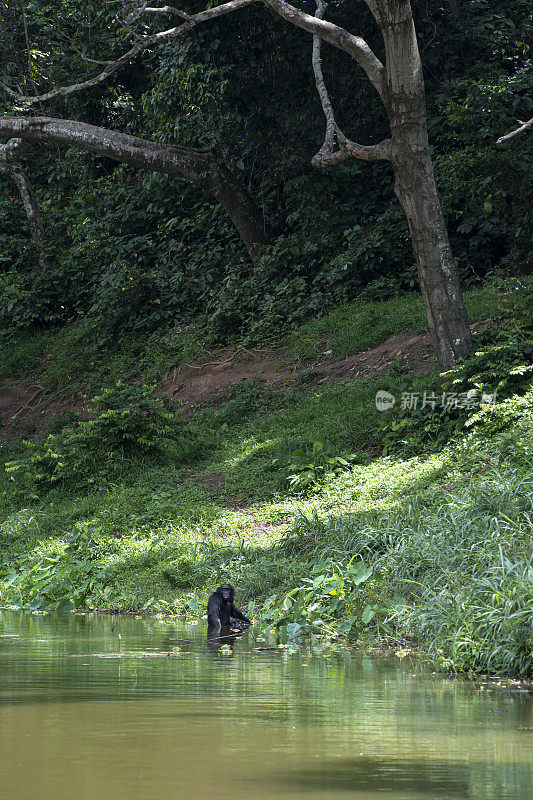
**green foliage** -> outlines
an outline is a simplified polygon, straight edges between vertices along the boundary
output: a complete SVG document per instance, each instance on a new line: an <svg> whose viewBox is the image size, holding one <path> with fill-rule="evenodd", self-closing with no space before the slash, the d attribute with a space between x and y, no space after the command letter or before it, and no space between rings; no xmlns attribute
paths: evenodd
<svg viewBox="0 0 533 800"><path fill-rule="evenodd" d="M202 585L209 579L211 572L203 559L198 557L198 550L195 548L192 554L184 554L177 558L163 563L160 567L163 576L173 588L182 592L188 590L193 589L197 586Z"/></svg>
<svg viewBox="0 0 533 800"><path fill-rule="evenodd" d="M515 395L497 404L483 407L464 423L464 428L473 430L473 435L496 439L504 443L507 450L512 442L518 447L523 446L522 438L533 430L533 384L528 391L523 395ZM508 432L508 437L495 436Z"/></svg>
<svg viewBox="0 0 533 800"><path fill-rule="evenodd" d="M371 605L362 603L363 585L371 578L373 570L354 556L346 563L338 563L331 561L315 565L311 572L311 577L304 579L301 585L291 590L281 599L275 596L268 598L264 603L261 614L261 623L265 633L275 630L281 642L286 643L303 635L314 634L335 638L340 635L349 635L352 630L367 624L379 613L387 613L400 607L404 601L398 595L391 598L382 597L380 605Z"/></svg>
<svg viewBox="0 0 533 800"><path fill-rule="evenodd" d="M503 432L519 421L530 417L533 370L533 342L530 311L533 282L524 278L504 283L505 292L502 306L514 310L516 301L516 314L512 321L506 320L496 328L487 328L474 335L474 352L451 370L428 380L428 376L409 382L404 375L394 380L394 372L390 373L389 391L399 400L393 410L385 413L380 428L383 434L384 452L393 452L399 449L412 453L441 446L466 429L483 428L487 435Z"/></svg>
<svg viewBox="0 0 533 800"><path fill-rule="evenodd" d="M533 514L533 440L529 440L528 453L522 453L521 463L515 467L493 468L482 479L465 475L455 483L441 489L434 483L429 494L406 497L394 511L384 512L378 507L363 513L351 513L326 519L316 516L300 517L282 545L288 553L302 552L315 563L318 574L322 564L347 562L349 558L363 560L378 574L386 576L384 597L396 592L406 596L405 602L383 614L385 630L404 636L414 636L442 669L522 676L530 674L532 666L533 541L530 533ZM470 456L479 469L488 452L474 448ZM282 619L280 609L273 613L273 619ZM376 606L384 610L387 604L377 601ZM292 604L289 600L285 605L290 612ZM371 617L368 610L363 621Z"/></svg>
<svg viewBox="0 0 533 800"><path fill-rule="evenodd" d="M37 369L43 354L44 336L35 331L32 335L23 335L16 338L0 333L0 346L2 350L2 358L0 362L0 380L16 379Z"/></svg>
<svg viewBox="0 0 533 800"><path fill-rule="evenodd" d="M100 545L98 541L99 531L95 530L89 525L78 526L77 532L67 538L65 545L58 554L35 559L30 557L21 566L10 573L0 587L0 601L9 608L46 609L54 609L65 611L86 607L93 608L105 602L111 594L116 594L116 589L110 579L110 571L102 567L98 560Z"/></svg>
<svg viewBox="0 0 533 800"><path fill-rule="evenodd" d="M532 619L533 597L533 557L526 559L508 559L500 547L499 557L491 567L472 575L460 586L437 585L425 588L418 599L417 608L412 610L405 628L419 640L426 643L428 653L442 669L462 672L485 673L507 676L532 674L533 666L533 630Z"/></svg>
<svg viewBox="0 0 533 800"><path fill-rule="evenodd" d="M292 449L289 445L284 452L273 459L272 466L289 472L286 478L292 491L300 492L315 488L345 471L349 470L356 457L355 455L341 456L333 443L327 439L316 439L301 447Z"/></svg>
<svg viewBox="0 0 533 800"><path fill-rule="evenodd" d="M256 414L267 405L268 392L267 387L262 387L260 382L254 381L250 382L243 380L235 385L232 390L231 398L224 406L221 410L216 413L215 418L217 424L229 426L241 423L246 418Z"/></svg>
<svg viewBox="0 0 533 800"><path fill-rule="evenodd" d="M29 498L36 498L35 492L40 488L49 489L58 484L99 486L126 474L131 458L144 456L185 461L197 452L198 440L192 429L185 426L166 396L156 395L153 387L131 385L120 382L93 398L94 406L88 409L89 418L81 419L75 427L64 427L57 433L50 433L43 441L25 442L26 452L22 457L6 464L6 471L20 493Z"/></svg>
<svg viewBox="0 0 533 800"><path fill-rule="evenodd" d="M151 138L159 143L213 149L257 199L274 238L257 265L251 265L239 237L219 206L197 188L169 176L143 175L102 157L68 149L43 148L32 158L32 170L49 242L49 265L42 271L29 238L21 203L6 182L0 195L0 327L18 331L78 321L96 350L112 342L194 321L203 325L209 342L229 342L240 336L255 344L279 339L305 319L317 320L336 306L361 298L370 304L418 288L406 222L394 196L391 169L383 164L346 164L326 173L311 168L308 158L323 139L322 122L316 114L316 91L310 80L305 33L286 28L280 19L246 15L246 34L235 40L232 16L219 20L208 41L203 30L174 48L154 49L149 60L115 73L93 89L55 100L59 115ZM525 134L496 147L495 139L532 114L528 88L531 66L528 44L529 6L525 0L492 4L480 0L415 5L414 12L424 61L430 134L436 170L455 253L467 286L481 281L496 264L519 274L531 259L529 176L531 169L530 137ZM93 74L94 64L84 59L113 60L123 51L124 33L108 6L88 10L82 1L29 4L26 13L30 50L35 53L33 78L42 90L74 82ZM359 141L387 135L383 114L369 84L353 82L353 72L340 52L331 51L324 69L337 77L331 95L342 129ZM7 8L5 30L0 35L0 54L7 83L33 93L27 67L27 49L21 15ZM330 9L333 21L358 32L380 50L379 35L370 14L344 3ZM375 320L375 336L351 336L341 329L332 349L343 351L390 332L389 318ZM300 343L304 357L313 357L314 344ZM155 17L142 21L154 32L161 21ZM359 108L356 124L349 95ZM6 113L20 113L7 99ZM70 55L65 55L64 41L72 41Z"/></svg>
<svg viewBox="0 0 533 800"><path fill-rule="evenodd" d="M498 282L498 287L500 294L503 314L505 318L514 320L519 330L523 332L526 336L533 335L533 276L516 276L512 277L501 278Z"/></svg>
<svg viewBox="0 0 533 800"><path fill-rule="evenodd" d="M379 344L390 336L406 332L423 332L427 330L427 320L421 295L413 292L405 294L391 293L384 299L370 296L366 289L362 296L349 304L344 304L318 318L305 323L289 339L298 357L310 361L323 360L326 355L328 360L335 361L363 351ZM471 322L491 317L499 312L499 305L507 295L504 291L498 294L489 284L481 289L465 291L464 297Z"/></svg>
<svg viewBox="0 0 533 800"><path fill-rule="evenodd" d="M496 333L488 332L478 338L477 347L473 355L459 364L453 369L443 375L444 386L459 393L475 389L481 396L485 395L503 400L513 394L520 394L530 385L533 375L533 338L528 338L514 328L503 328ZM489 343L483 345L483 339Z"/></svg>

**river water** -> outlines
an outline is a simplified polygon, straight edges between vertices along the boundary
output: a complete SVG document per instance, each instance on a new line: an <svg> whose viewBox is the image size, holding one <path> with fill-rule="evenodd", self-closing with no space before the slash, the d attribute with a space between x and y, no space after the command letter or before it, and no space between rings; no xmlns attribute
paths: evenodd
<svg viewBox="0 0 533 800"><path fill-rule="evenodd" d="M429 674L410 658L337 654L329 657L276 650L260 651L251 631L238 638L224 654L207 645L205 624L192 625L120 616L76 615L40 615L0 610L0 796L9 800L280 800L388 800L528 800L533 797L533 696L525 692L501 691Z"/></svg>

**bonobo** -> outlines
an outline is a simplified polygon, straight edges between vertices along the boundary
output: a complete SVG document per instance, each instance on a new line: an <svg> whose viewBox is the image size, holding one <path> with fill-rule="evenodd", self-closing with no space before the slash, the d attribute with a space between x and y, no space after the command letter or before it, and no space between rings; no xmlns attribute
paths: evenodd
<svg viewBox="0 0 533 800"><path fill-rule="evenodd" d="M234 604L234 588L229 584L223 584L210 596L207 607L208 621L209 626L214 626L218 628L222 626L230 626L232 618L251 624L251 622Z"/></svg>

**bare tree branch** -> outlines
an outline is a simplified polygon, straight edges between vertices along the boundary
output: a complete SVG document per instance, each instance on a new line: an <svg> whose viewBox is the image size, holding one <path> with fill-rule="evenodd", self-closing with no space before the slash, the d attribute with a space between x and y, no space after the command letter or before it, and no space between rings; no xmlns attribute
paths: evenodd
<svg viewBox="0 0 533 800"><path fill-rule="evenodd" d="M190 15L183 11L175 7L166 5L161 7L145 7L142 13L157 14L163 14L169 13L175 15L184 19L189 19Z"/></svg>
<svg viewBox="0 0 533 800"><path fill-rule="evenodd" d="M323 168L333 166L355 157L366 160L377 160L382 159L391 160L391 140L385 140L375 145L369 146L357 144L347 139L338 127L335 121L333 108L326 88L321 65L321 39L314 34L313 41L312 64L317 88L326 120L326 131L324 143L319 151L313 158L311 163L315 166ZM316 17L322 20L327 4L322 0L316 0L317 9ZM336 138L340 148L335 152L335 142Z"/></svg>
<svg viewBox="0 0 533 800"><path fill-rule="evenodd" d="M525 122L518 120L520 126L516 129L505 135L496 140L496 144L500 144L509 139L513 137L527 129L533 126L533 117L529 121Z"/></svg>
<svg viewBox="0 0 533 800"><path fill-rule="evenodd" d="M96 85L104 80L149 47L156 46L178 39L188 33L200 23L219 17L259 1L260 0L231 0L229 2L187 17L183 24L148 36L139 37L129 50L116 60L106 65L102 71L95 76L84 81L55 89L41 95L33 96L28 96L12 89L0 80L0 85L8 95L20 102L30 106L38 102L47 101L59 96L64 97L89 87Z"/></svg>
<svg viewBox="0 0 533 800"><path fill-rule="evenodd" d="M40 266L44 268L46 264L46 239L42 223L39 205L33 186L29 177L20 167L14 165L9 162L22 155L27 148L27 144L20 138L13 138L6 144L0 146L0 173L11 179L17 186L25 209L30 235L36 247Z"/></svg>
<svg viewBox="0 0 533 800"><path fill-rule="evenodd" d="M0 145L0 161L10 162L18 160L22 157L30 145L21 138L10 138L8 142L5 144Z"/></svg>
<svg viewBox="0 0 533 800"><path fill-rule="evenodd" d="M33 63L29 38L27 20L26 11L24 5L22 7L22 12L24 31L27 52L28 62L28 69L29 79L32 86L36 95L38 94L38 90L33 77Z"/></svg>
<svg viewBox="0 0 533 800"><path fill-rule="evenodd" d="M392 156L392 140L386 139L374 145L362 145L349 140L335 124L336 137L339 144L339 150L328 154L327 153L320 155L320 151L312 160L314 166L325 168L335 166L352 158L369 161L382 160L391 160Z"/></svg>
<svg viewBox="0 0 533 800"><path fill-rule="evenodd" d="M172 7L172 12L185 20L181 25L150 35L138 37L130 49L117 59L107 64L101 72L89 79L71 85L59 87L41 95L27 96L0 81L0 86L10 96L20 102L30 106L38 102L47 101L59 96L63 97L98 84L150 47L159 45L183 37L199 24L222 16L257 2L263 2L268 7L293 24L315 35L352 56L364 70L372 84L383 99L383 83L384 67L363 39L334 24L306 14L283 0L229 0L231 1L195 14L189 15ZM149 9L144 4L126 18L126 25ZM158 13L157 9L151 7L151 12Z"/></svg>
<svg viewBox="0 0 533 800"><path fill-rule="evenodd" d="M347 138L336 125L336 133L337 139L341 153L345 154L346 156L364 160L391 160L392 156L392 143L391 139L386 139L374 145L362 145L354 142Z"/></svg>
<svg viewBox="0 0 533 800"><path fill-rule="evenodd" d="M380 60L375 55L363 38L354 35L334 24L301 11L283 0L262 0L266 6L294 25L301 28L351 55L363 69L374 87L382 98L384 89L383 83L384 67Z"/></svg>
<svg viewBox="0 0 533 800"><path fill-rule="evenodd" d="M318 162L325 156L331 155L334 149L335 141L335 121L333 108L325 85L321 63L321 39L315 35L313 37L312 64L315 77L315 82L326 120L326 130L324 142L321 148L312 160L312 163ZM316 0L316 17L322 20L327 4L323 0Z"/></svg>

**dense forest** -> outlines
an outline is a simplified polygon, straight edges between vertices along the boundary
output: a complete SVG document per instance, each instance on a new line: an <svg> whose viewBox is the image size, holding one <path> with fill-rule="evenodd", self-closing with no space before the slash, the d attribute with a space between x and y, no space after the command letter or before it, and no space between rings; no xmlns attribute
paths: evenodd
<svg viewBox="0 0 533 800"><path fill-rule="evenodd" d="M286 642L307 634L399 643L422 653L443 669L526 677L533 666L533 320L531 167L531 5L524 0L377 0L290 5L282 0L238 0L208 9L193 0L182 7L82 0L2 0L0 9L0 451L5 470L0 479L0 603L11 607L128 609L199 614L213 586L226 578L241 589L255 619ZM375 403L379 391L394 399L386 412Z"/></svg>

